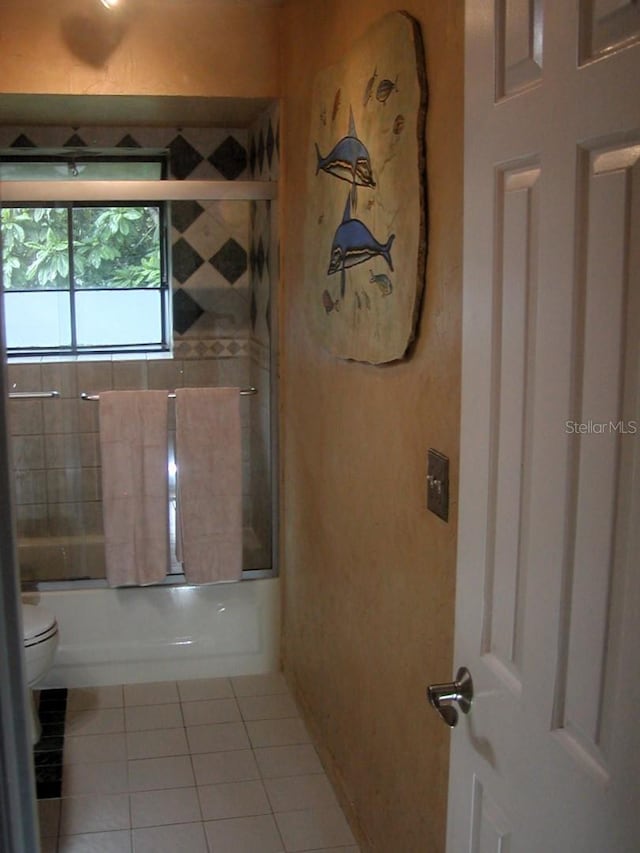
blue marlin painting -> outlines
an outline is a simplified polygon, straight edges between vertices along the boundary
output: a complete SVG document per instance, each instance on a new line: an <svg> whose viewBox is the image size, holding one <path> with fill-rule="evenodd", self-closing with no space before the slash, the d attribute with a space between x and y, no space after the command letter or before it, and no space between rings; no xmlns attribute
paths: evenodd
<svg viewBox="0 0 640 853"><path fill-rule="evenodd" d="M365 262L374 257L382 255L392 272L393 266L391 255L391 248L396 235L392 233L384 244L378 242L364 223L360 220L351 218L351 203L348 195L342 221L335 233L331 249L331 255L327 275L336 274L339 270L341 274L340 296L344 298L346 282L346 269Z"/></svg>
<svg viewBox="0 0 640 853"><path fill-rule="evenodd" d="M315 146L317 158L316 176L321 170L352 185L352 202L356 207L357 191L357 186L372 187L376 186L372 170L369 152L364 144L357 136L353 114L351 109L348 135L344 137L338 142L327 156L323 157L316 142Z"/></svg>

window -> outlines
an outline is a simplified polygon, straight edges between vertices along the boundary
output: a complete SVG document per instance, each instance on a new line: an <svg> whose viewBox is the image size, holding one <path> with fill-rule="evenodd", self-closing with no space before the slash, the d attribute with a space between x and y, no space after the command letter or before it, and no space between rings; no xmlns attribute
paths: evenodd
<svg viewBox="0 0 640 853"><path fill-rule="evenodd" d="M9 356L162 351L169 349L166 212L164 202L116 202L54 202L6 206L1 210L2 261L7 349ZM52 174L65 179L78 175L85 179L161 178L163 163L134 160L46 161L40 160L0 162L0 177L5 180L28 179L52 180Z"/></svg>

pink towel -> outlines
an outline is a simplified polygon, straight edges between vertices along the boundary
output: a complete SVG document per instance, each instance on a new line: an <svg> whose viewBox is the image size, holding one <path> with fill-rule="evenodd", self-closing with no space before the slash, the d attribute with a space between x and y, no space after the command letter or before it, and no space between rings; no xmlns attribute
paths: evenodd
<svg viewBox="0 0 640 853"><path fill-rule="evenodd" d="M186 580L193 584L240 580L242 570L242 473L239 389L235 388L176 389L176 444L178 517L177 522L177 558L182 561Z"/></svg>
<svg viewBox="0 0 640 853"><path fill-rule="evenodd" d="M145 585L159 582L166 576L169 556L168 537L167 426L168 399L166 391L101 392L99 405L103 516L105 539L106 576L110 586Z"/></svg>

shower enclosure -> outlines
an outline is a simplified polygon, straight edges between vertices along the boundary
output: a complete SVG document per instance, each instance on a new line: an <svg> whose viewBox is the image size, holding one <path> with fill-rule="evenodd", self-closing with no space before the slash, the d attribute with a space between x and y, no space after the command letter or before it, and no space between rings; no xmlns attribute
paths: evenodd
<svg viewBox="0 0 640 853"><path fill-rule="evenodd" d="M166 190L169 243L168 259L172 344L169 352L104 354L8 359L9 407L20 572L24 590L56 589L61 585L102 586L105 574L101 494L98 401L101 391L163 389L170 393L181 387L233 386L244 390L241 399L243 458L243 566L246 577L268 577L276 571L274 551L275 480L273 476L276 439L274 427L275 295L278 276L278 249L274 183L232 180L208 183L208 177L277 178L273 134L268 168L262 127L251 130L190 129L104 129L103 146L117 137L143 137L168 153L169 177L182 179L174 194ZM168 512L170 531L175 529L175 461L173 457L173 409L170 404L167 468L170 490ZM182 568L174 557L167 569L167 582L183 583ZM260 120L273 128L273 112ZM257 155L262 140L262 165ZM6 140L11 133L0 128Z"/></svg>

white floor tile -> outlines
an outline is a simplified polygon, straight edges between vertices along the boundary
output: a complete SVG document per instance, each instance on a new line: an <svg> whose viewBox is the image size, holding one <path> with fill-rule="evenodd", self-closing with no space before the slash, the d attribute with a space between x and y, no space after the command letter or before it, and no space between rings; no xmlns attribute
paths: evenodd
<svg viewBox="0 0 640 853"><path fill-rule="evenodd" d="M265 780L265 787L274 812L283 812L301 809L316 809L339 806L336 797L328 778L323 774L308 775Z"/></svg>
<svg viewBox="0 0 640 853"><path fill-rule="evenodd" d="M114 708L123 706L123 689L121 685L113 685L109 686L104 686L85 688L72 688L68 690L67 699L67 711L75 711L88 709L105 708Z"/></svg>
<svg viewBox="0 0 640 853"><path fill-rule="evenodd" d="M239 697L238 702L242 716L244 720L262 720L284 718L291 718L299 716L297 707L292 697L288 694L283 693L263 696Z"/></svg>
<svg viewBox="0 0 640 853"><path fill-rule="evenodd" d="M184 726L180 703L167 704L163 704L143 706L126 706L125 711L125 718L126 728L128 732L162 729L178 728Z"/></svg>
<svg viewBox="0 0 640 853"><path fill-rule="evenodd" d="M271 815L258 816L216 821L205 823L205 830L210 847L211 853L284 853L284 847L274 820Z"/></svg>
<svg viewBox="0 0 640 853"><path fill-rule="evenodd" d="M66 797L93 794L124 793L128 791L127 768L126 760L111 762L70 764L64 768L62 784L62 796Z"/></svg>
<svg viewBox="0 0 640 853"><path fill-rule="evenodd" d="M123 732L125 729L123 708L108 708L102 709L98 708L67 712L66 719L65 733L74 736Z"/></svg>
<svg viewBox="0 0 640 853"><path fill-rule="evenodd" d="M189 754L189 750L184 728L172 728L174 729L133 732L126 733L126 755L130 760L137 759Z"/></svg>
<svg viewBox="0 0 640 853"><path fill-rule="evenodd" d="M201 818L200 808L196 788L183 788L158 791L131 793L131 822L133 828L160 826L170 824L199 822Z"/></svg>
<svg viewBox="0 0 640 853"><path fill-rule="evenodd" d="M131 853L131 834L129 830L122 831L102 832L61 837L59 841L58 853Z"/></svg>
<svg viewBox="0 0 640 853"><path fill-rule="evenodd" d="M272 813L271 808L261 781L243 781L206 786L198 788L203 820L215 820Z"/></svg>
<svg viewBox="0 0 640 853"><path fill-rule="evenodd" d="M195 754L248 748L250 746L244 725L240 723L225 723L203 726L187 727L187 736L191 753Z"/></svg>
<svg viewBox="0 0 640 853"><path fill-rule="evenodd" d="M262 778L274 778L324 772L321 762L312 744L297 745L261 748L255 750L255 755Z"/></svg>
<svg viewBox="0 0 640 853"><path fill-rule="evenodd" d="M172 788L195 787L195 781L190 756L184 755L149 759L133 760L128 762L128 790L131 792L146 791Z"/></svg>
<svg viewBox="0 0 640 853"><path fill-rule="evenodd" d="M186 681L179 681L177 685L181 701L185 702L215 699L233 698L234 694L232 689L230 680L226 678L216 678L214 679L197 679Z"/></svg>
<svg viewBox="0 0 640 853"><path fill-rule="evenodd" d="M253 748L309 743L310 739L303 722L298 718L247 721L246 725Z"/></svg>
<svg viewBox="0 0 640 853"><path fill-rule="evenodd" d="M223 752L193 755L192 760L197 786L256 779L261 778L255 759L251 750L235 750Z"/></svg>
<svg viewBox="0 0 640 853"><path fill-rule="evenodd" d="M77 689L69 690L64 758L63 799L38 802L44 853L276 853L308 851L315 853L358 853L357 846L281 673L263 675ZM57 831L60 837L58 851L55 842Z"/></svg>
<svg viewBox="0 0 640 853"><path fill-rule="evenodd" d="M63 755L63 764L106 762L126 759L127 753L125 733L94 735L71 736L67 733L65 737Z"/></svg>
<svg viewBox="0 0 640 853"><path fill-rule="evenodd" d="M168 826L138 829L133 830L134 853L209 853L202 823L186 823Z"/></svg>
<svg viewBox="0 0 640 853"><path fill-rule="evenodd" d="M130 829L129 802L129 796L125 794L112 794L108 795L96 795L66 798L62 800L60 823L60 836Z"/></svg>
<svg viewBox="0 0 640 853"><path fill-rule="evenodd" d="M331 808L302 810L276 814L276 821L288 853L296 853L324 848L329 848L343 845L353 845L355 840L340 807Z"/></svg>
<svg viewBox="0 0 640 853"><path fill-rule="evenodd" d="M235 699L217 699L182 703L182 710L185 726L203 725L213 723L220 723L241 721L241 715Z"/></svg>
<svg viewBox="0 0 640 853"><path fill-rule="evenodd" d="M124 704L127 706L144 705L153 705L179 702L179 696L176 682L152 682L154 683L131 684L124 685Z"/></svg>
<svg viewBox="0 0 640 853"><path fill-rule="evenodd" d="M288 688L286 682L281 672L261 675L232 677L231 681L234 692L237 697L256 696L283 693L288 693Z"/></svg>

